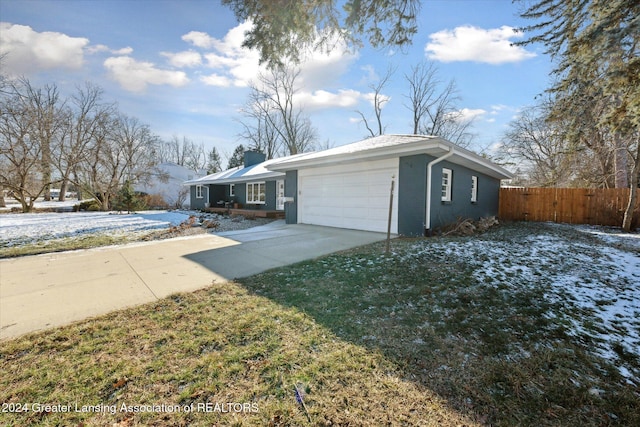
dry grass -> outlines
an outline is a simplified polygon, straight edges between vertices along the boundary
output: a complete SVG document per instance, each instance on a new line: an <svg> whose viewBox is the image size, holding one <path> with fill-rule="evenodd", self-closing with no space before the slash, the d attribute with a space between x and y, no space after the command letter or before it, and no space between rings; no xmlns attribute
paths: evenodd
<svg viewBox="0 0 640 427"><path fill-rule="evenodd" d="M180 425L295 426L308 425L359 426L560 425L640 425L640 396L637 383L619 374L620 362L631 372L640 372L640 361L620 345L620 360L605 359L596 352L594 338L571 330L577 322L588 322L593 313L575 309L570 300L549 299L549 278L569 269L583 269L593 283L614 277L596 261L597 241L568 229L533 225L507 225L477 237L401 240L393 242L392 255L384 256L381 243L271 271L234 283L217 283L205 291L176 295L152 304L122 311L67 327L0 343L0 402L116 406L116 413L0 413L1 425ZM492 265L478 241L523 253L531 252L531 240L543 233L552 241L569 241L573 252L540 264L520 256ZM122 405L193 405L194 411L138 413L120 411ZM249 405L246 412L203 412L206 406L231 402ZM306 411L296 400L295 388L303 392ZM619 278L615 286L639 286ZM478 273L479 264L491 264L493 269ZM594 259L589 267L571 260Z"/></svg>
<svg viewBox="0 0 640 427"><path fill-rule="evenodd" d="M116 413L0 413L0 424L13 426L32 425L172 425L252 425L256 426L343 425L415 425L452 426L473 424L449 408L444 400L431 391L403 377L403 373L382 354L337 338L335 334L295 308L284 308L273 301L251 294L235 283L214 285L210 290L173 296L154 304L118 312L69 327L32 335L0 344L0 403L42 403L70 405L116 405ZM194 412L127 413L119 411L123 405L193 405ZM254 404L249 411L237 413L204 412L206 403L225 403ZM294 385L302 390L311 423L295 396Z"/></svg>

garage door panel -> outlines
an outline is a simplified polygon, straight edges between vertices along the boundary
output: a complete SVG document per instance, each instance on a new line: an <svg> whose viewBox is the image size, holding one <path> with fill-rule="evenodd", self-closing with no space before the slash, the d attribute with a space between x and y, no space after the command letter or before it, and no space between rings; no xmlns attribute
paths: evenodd
<svg viewBox="0 0 640 427"><path fill-rule="evenodd" d="M356 166L346 165L300 170L298 174L298 190L299 222L304 223L383 232L387 227L389 200L389 192L392 175L398 176L398 158L380 161L368 162ZM392 224L392 232L397 232L397 199L395 197Z"/></svg>

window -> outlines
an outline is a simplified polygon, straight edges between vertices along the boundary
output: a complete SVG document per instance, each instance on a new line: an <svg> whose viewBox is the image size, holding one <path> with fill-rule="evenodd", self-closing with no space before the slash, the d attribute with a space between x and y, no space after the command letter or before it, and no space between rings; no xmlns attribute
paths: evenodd
<svg viewBox="0 0 640 427"><path fill-rule="evenodd" d="M471 179L471 202L476 204L477 200L478 179L477 176L472 176Z"/></svg>
<svg viewBox="0 0 640 427"><path fill-rule="evenodd" d="M203 191L203 186L201 185L196 185L195 192L195 197L198 198L203 198L202 189Z"/></svg>
<svg viewBox="0 0 640 427"><path fill-rule="evenodd" d="M230 184L229 187L229 196L231 197L235 196L235 184Z"/></svg>
<svg viewBox="0 0 640 427"><path fill-rule="evenodd" d="M265 182L258 182L256 183L246 183L247 188L246 203L249 204L265 204L265 195L266 187Z"/></svg>
<svg viewBox="0 0 640 427"><path fill-rule="evenodd" d="M444 168L442 170L442 181L441 200L444 202L451 202L451 194L452 174L452 170Z"/></svg>

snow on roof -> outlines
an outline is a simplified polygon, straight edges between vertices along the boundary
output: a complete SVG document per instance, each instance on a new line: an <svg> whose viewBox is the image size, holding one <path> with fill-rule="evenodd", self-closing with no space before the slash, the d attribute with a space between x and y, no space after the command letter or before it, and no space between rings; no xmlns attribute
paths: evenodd
<svg viewBox="0 0 640 427"><path fill-rule="evenodd" d="M487 159L482 157L451 142L436 136L416 135L382 135L380 136L366 139L349 144L317 152L310 153L294 158L279 159L275 162L269 165L269 169L276 171L285 171L308 167L313 167L343 163L351 163L359 161L398 157L419 154L427 154L436 158L448 153L453 150L454 154L450 157L449 161L489 175L498 179L512 178L511 173Z"/></svg>
<svg viewBox="0 0 640 427"><path fill-rule="evenodd" d="M269 165L284 160L303 156L307 153L267 160L261 163L253 165L248 167L240 166L216 173L197 179L185 181L184 185L220 184L230 184L242 182L247 182L272 178L284 177L284 172L275 171L268 169Z"/></svg>
<svg viewBox="0 0 640 427"><path fill-rule="evenodd" d="M436 139L434 136L414 135L383 135L375 137L369 138L349 144L344 145L332 148L326 150L308 153L294 158L282 158L271 167L282 166L288 164L304 162L306 163L316 159L320 159L339 156L349 155L376 150L395 147L412 142L417 142Z"/></svg>

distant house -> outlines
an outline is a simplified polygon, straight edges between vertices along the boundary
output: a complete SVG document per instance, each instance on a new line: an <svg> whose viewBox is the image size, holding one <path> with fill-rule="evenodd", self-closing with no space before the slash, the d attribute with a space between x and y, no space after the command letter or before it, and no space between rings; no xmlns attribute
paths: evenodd
<svg viewBox="0 0 640 427"><path fill-rule="evenodd" d="M161 198L168 207L175 207L186 208L190 205L189 192L183 185L184 181L196 179L203 175L189 169L171 162L166 162L157 165L152 172L150 177L147 181L139 183L134 186L134 190L143 193Z"/></svg>
<svg viewBox="0 0 640 427"><path fill-rule="evenodd" d="M286 222L292 224L301 223L382 232L387 231L391 183L395 178L395 192L392 204L391 232L408 236L421 236L436 228L454 222L459 218L476 218L497 215L500 180L513 177L508 171L486 159L439 137L416 135L384 135L327 150L265 161L255 153L250 153L245 166L185 183L191 186L192 206L196 208L233 201L242 205L253 205L260 209L284 210Z"/></svg>

